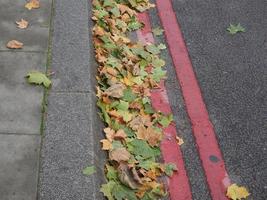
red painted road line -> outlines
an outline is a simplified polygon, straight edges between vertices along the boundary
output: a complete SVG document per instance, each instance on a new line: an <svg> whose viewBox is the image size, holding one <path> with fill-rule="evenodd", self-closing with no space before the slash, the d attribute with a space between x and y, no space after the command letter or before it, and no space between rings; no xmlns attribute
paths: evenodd
<svg viewBox="0 0 267 200"><path fill-rule="evenodd" d="M192 198L190 185L188 179L184 165L184 161L183 160L181 151L177 143L176 138L177 133L176 132L176 128L174 123L171 123L167 128L163 130L164 134L164 138L161 143L160 147L163 157L165 163L175 163L178 168L178 172L175 172L173 176L168 180L168 188L171 200L191 200ZM171 113L171 108L168 99L165 86L163 81L161 81L159 89L154 89L151 93L151 99L152 105L155 109L167 114ZM149 17L147 13L143 13L138 16L139 20L145 24L145 27L141 30L137 32L138 38L141 42L146 43L154 43L154 39L152 34L150 22Z"/></svg>
<svg viewBox="0 0 267 200"><path fill-rule="evenodd" d="M183 95L189 117L191 121L194 136L196 140L201 161L205 172L211 195L214 200L224 200L228 198L225 195L227 187L230 183L227 173L222 155L217 141L213 126L211 122L204 102L201 93L197 80L194 73L187 49L184 42L182 34L173 9L171 0L156 0L157 8L161 22L164 28L166 38L174 64L177 76L179 80Z"/></svg>

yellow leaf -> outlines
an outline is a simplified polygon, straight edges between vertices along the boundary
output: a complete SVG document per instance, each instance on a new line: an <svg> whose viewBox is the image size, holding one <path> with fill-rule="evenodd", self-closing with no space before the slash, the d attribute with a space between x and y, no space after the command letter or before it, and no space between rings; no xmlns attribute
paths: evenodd
<svg viewBox="0 0 267 200"><path fill-rule="evenodd" d="M103 139L100 141L102 144L102 149L104 150L108 150L112 149L112 144L109 140L105 139Z"/></svg>
<svg viewBox="0 0 267 200"><path fill-rule="evenodd" d="M38 0L31 0L25 4L25 8L29 9L27 10L36 9L40 7L40 4Z"/></svg>
<svg viewBox="0 0 267 200"><path fill-rule="evenodd" d="M23 43L20 42L16 40L13 40L9 41L6 45L7 48L14 49L21 49L23 47Z"/></svg>
<svg viewBox="0 0 267 200"><path fill-rule="evenodd" d="M249 196L250 194L245 187L240 186L240 188L237 184L234 184L230 185L227 189L227 195L226 193L227 197L228 197L233 200L242 200L240 199L245 198Z"/></svg>
<svg viewBox="0 0 267 200"><path fill-rule="evenodd" d="M28 21L27 21L23 19L19 20L21 21L16 21L16 23L18 26L17 27L21 29L24 29L28 27Z"/></svg>

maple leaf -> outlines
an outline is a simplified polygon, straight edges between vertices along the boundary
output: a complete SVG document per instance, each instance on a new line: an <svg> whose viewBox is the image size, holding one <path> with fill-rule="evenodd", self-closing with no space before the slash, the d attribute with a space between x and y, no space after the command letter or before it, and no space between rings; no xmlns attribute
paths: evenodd
<svg viewBox="0 0 267 200"><path fill-rule="evenodd" d="M29 72L26 76L28 82L34 84L38 84L38 85L42 84L45 86L43 87L49 88L52 83L50 79L43 73L36 71L32 71L34 72Z"/></svg>
<svg viewBox="0 0 267 200"><path fill-rule="evenodd" d="M126 86L120 83L116 83L116 84L111 85L105 92L107 95L112 97L119 98L123 97L123 92L126 87L124 87Z"/></svg>
<svg viewBox="0 0 267 200"><path fill-rule="evenodd" d="M135 100L137 96L132 92L131 88L128 88L124 90L123 93L123 100L126 101L131 102Z"/></svg>
<svg viewBox="0 0 267 200"><path fill-rule="evenodd" d="M173 175L173 171L177 171L178 170L176 165L172 163L167 163L169 164L166 164L164 168L164 172L169 176L171 177Z"/></svg>
<svg viewBox="0 0 267 200"><path fill-rule="evenodd" d="M23 47L23 43L20 42L16 40L13 40L9 41L6 45L7 48L14 49L21 49Z"/></svg>
<svg viewBox="0 0 267 200"><path fill-rule="evenodd" d="M89 166L85 168L84 168L82 172L83 172L83 174L88 176L96 172L95 166Z"/></svg>
<svg viewBox="0 0 267 200"><path fill-rule="evenodd" d="M228 28L227 29L228 32L232 35L233 35L239 32L245 32L245 28L240 25L242 24L238 23L237 25L230 24Z"/></svg>
<svg viewBox="0 0 267 200"><path fill-rule="evenodd" d="M152 59L152 63L151 63L154 67L158 68L156 67L163 67L165 65L165 61L157 57L155 57Z"/></svg>
<svg viewBox="0 0 267 200"><path fill-rule="evenodd" d="M117 181L118 179L118 174L117 170L114 170L116 169L112 166L108 165L106 165L107 172L106 175L109 181L112 180Z"/></svg>
<svg viewBox="0 0 267 200"><path fill-rule="evenodd" d="M126 148L118 148L116 149L115 149L109 152L109 158L112 160L114 160L118 162L123 161L128 161L130 159L131 155L127 150Z"/></svg>
<svg viewBox="0 0 267 200"><path fill-rule="evenodd" d="M138 176L138 181L136 180L136 179L132 171L128 166L128 165L122 162L122 163L119 164L118 171L118 176L121 182L125 185L131 188L132 189L137 189L140 183L138 182L139 180L140 181Z"/></svg>
<svg viewBox="0 0 267 200"><path fill-rule="evenodd" d="M134 191L127 187L120 184L116 184L113 189L112 192L112 193L114 196L116 200L137 200L137 198L134 192Z"/></svg>
<svg viewBox="0 0 267 200"><path fill-rule="evenodd" d="M152 44L151 45L147 45L146 48L147 51L155 55L160 53L160 50L156 45Z"/></svg>
<svg viewBox="0 0 267 200"><path fill-rule="evenodd" d="M104 150L108 150L112 149L112 143L107 139L103 139L100 141L102 144L102 149Z"/></svg>
<svg viewBox="0 0 267 200"><path fill-rule="evenodd" d="M146 140L149 144L149 145L153 147L153 146L157 146L158 145L160 140L161 140L162 134L155 129L151 127L146 128L142 126L138 129L138 130L136 134L138 139Z"/></svg>
<svg viewBox="0 0 267 200"><path fill-rule="evenodd" d="M23 19L19 20L21 21L16 21L16 23L18 26L17 27L21 29L24 29L28 27L28 21L27 21Z"/></svg>
<svg viewBox="0 0 267 200"><path fill-rule="evenodd" d="M245 187L239 186L236 184L231 184L227 189L227 195L226 193L227 197L228 197L233 200L240 200L249 196L250 194Z"/></svg>
<svg viewBox="0 0 267 200"><path fill-rule="evenodd" d="M165 31L159 27L157 27L152 30L152 31L155 36L163 35L161 34Z"/></svg>
<svg viewBox="0 0 267 200"><path fill-rule="evenodd" d="M159 121L160 124L165 128L169 126L169 125L173 120L173 115L171 114L167 116L161 116L161 117Z"/></svg>
<svg viewBox="0 0 267 200"><path fill-rule="evenodd" d="M153 76L152 74L153 81L154 79L157 83L158 82L164 77L165 77L167 72L164 70L162 70L162 69L158 67L159 68L154 68L153 71Z"/></svg>
<svg viewBox="0 0 267 200"><path fill-rule="evenodd" d="M31 0L25 4L25 8L29 9L27 10L36 9L40 7L40 4L38 0Z"/></svg>
<svg viewBox="0 0 267 200"><path fill-rule="evenodd" d="M176 140L178 145L181 146L183 143L184 145L184 140L181 138L177 136L176 135Z"/></svg>
<svg viewBox="0 0 267 200"><path fill-rule="evenodd" d="M116 107L118 110L127 111L129 107L129 103L125 101L121 100L120 101L120 102Z"/></svg>
<svg viewBox="0 0 267 200"><path fill-rule="evenodd" d="M100 191L104 194L105 198L106 196L108 200L114 200L112 193L112 191L114 187L116 184L116 182L112 181L110 181L106 184L102 184L101 187Z"/></svg>
<svg viewBox="0 0 267 200"><path fill-rule="evenodd" d="M122 116L123 120L126 122L132 121L131 120L133 116L133 114L132 114L128 111L122 110L118 110L119 115Z"/></svg>

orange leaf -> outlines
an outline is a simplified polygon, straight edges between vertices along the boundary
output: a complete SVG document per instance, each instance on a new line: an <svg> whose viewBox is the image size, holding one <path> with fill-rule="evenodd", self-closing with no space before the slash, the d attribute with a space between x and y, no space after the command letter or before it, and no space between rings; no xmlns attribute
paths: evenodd
<svg viewBox="0 0 267 200"><path fill-rule="evenodd" d="M7 48L14 49L21 49L23 47L23 43L20 42L16 40L13 40L9 41L6 45Z"/></svg>
<svg viewBox="0 0 267 200"><path fill-rule="evenodd" d="M102 144L102 149L104 150L108 150L112 149L112 144L109 140L105 139L103 139L100 141Z"/></svg>
<svg viewBox="0 0 267 200"><path fill-rule="evenodd" d="M18 26L17 27L21 29L24 29L28 27L28 21L27 21L23 19L19 20L21 21L16 21L16 23Z"/></svg>
<svg viewBox="0 0 267 200"><path fill-rule="evenodd" d="M40 4L38 0L31 0L25 4L25 8L29 9L27 10L36 9L40 7Z"/></svg>

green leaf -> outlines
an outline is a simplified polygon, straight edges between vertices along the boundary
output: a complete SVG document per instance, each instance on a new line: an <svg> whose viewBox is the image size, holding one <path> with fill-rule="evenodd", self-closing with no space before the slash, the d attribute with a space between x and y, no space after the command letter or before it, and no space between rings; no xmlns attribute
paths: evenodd
<svg viewBox="0 0 267 200"><path fill-rule="evenodd" d="M157 27L152 30L152 31L155 36L163 35L161 34L165 31L159 27Z"/></svg>
<svg viewBox="0 0 267 200"><path fill-rule="evenodd" d="M159 164L154 161L150 159L148 160L139 160L139 165L138 166L144 169L149 170L153 168L155 168L159 166Z"/></svg>
<svg viewBox="0 0 267 200"><path fill-rule="evenodd" d="M173 115L171 114L167 116L161 116L161 117L159 121L160 124L165 128L169 126L169 125L173 120Z"/></svg>
<svg viewBox="0 0 267 200"><path fill-rule="evenodd" d="M123 92L123 100L126 101L131 102L135 100L137 96L132 92L131 88L126 88Z"/></svg>
<svg viewBox="0 0 267 200"><path fill-rule="evenodd" d="M115 171L115 168L113 166L107 165L106 164L107 170L106 176L110 182L112 180L117 181L118 179L118 173L116 169Z"/></svg>
<svg viewBox="0 0 267 200"><path fill-rule="evenodd" d="M120 100L119 104L115 107L119 110L126 111L127 111L129 107L129 103L125 101Z"/></svg>
<svg viewBox="0 0 267 200"><path fill-rule="evenodd" d="M147 51L155 55L160 53L160 50L156 45L152 44L151 45L147 45L146 48Z"/></svg>
<svg viewBox="0 0 267 200"><path fill-rule="evenodd" d="M157 82L159 82L164 76L165 78L166 72L165 70L161 70L163 69L159 67L155 68L153 70L153 75L152 76L153 80L155 80Z"/></svg>
<svg viewBox="0 0 267 200"><path fill-rule="evenodd" d="M144 159L149 158L154 158L156 156L160 155L160 150L159 152L158 148L151 148L146 141L137 139L132 139L134 140L130 141L127 143L128 151L136 156L142 156Z"/></svg>
<svg viewBox="0 0 267 200"><path fill-rule="evenodd" d="M111 122L111 120L107 112L106 113L107 106L108 105L106 105L100 101L99 102L98 100L97 105L101 110L102 114L101 114L103 118L104 122L105 121L109 126Z"/></svg>
<svg viewBox="0 0 267 200"><path fill-rule="evenodd" d="M118 110L118 112L125 122L129 122L132 118L132 114L128 111L122 110Z"/></svg>
<svg viewBox="0 0 267 200"><path fill-rule="evenodd" d="M108 200L114 200L113 196L112 195L112 191L114 187L115 185L116 187L116 182L112 181L110 181L106 184L102 184L101 187L100 191L104 194L105 198L106 196Z"/></svg>
<svg viewBox="0 0 267 200"><path fill-rule="evenodd" d="M155 112L153 108L150 104L144 104L144 110L146 114L154 114Z"/></svg>
<svg viewBox="0 0 267 200"><path fill-rule="evenodd" d="M123 185L117 184L113 187L112 193L116 200L126 200L124 199L131 200L137 200L137 198L134 192L134 190L130 189L127 187Z"/></svg>
<svg viewBox="0 0 267 200"><path fill-rule="evenodd" d="M157 57L155 57L152 59L152 63L151 63L154 67L158 68L156 67L163 67L165 65L165 61Z"/></svg>
<svg viewBox="0 0 267 200"><path fill-rule="evenodd" d="M115 17L119 17L120 16L120 12L117 6L115 6L115 7L110 10L110 11Z"/></svg>
<svg viewBox="0 0 267 200"><path fill-rule="evenodd" d="M151 103L149 98L148 97L144 97L142 100L142 103L145 104L150 104Z"/></svg>
<svg viewBox="0 0 267 200"><path fill-rule="evenodd" d="M172 176L173 175L173 171L177 171L177 166L175 164L171 163L168 163L170 164L165 165L165 172L168 176Z"/></svg>
<svg viewBox="0 0 267 200"><path fill-rule="evenodd" d="M82 172L83 174L88 176L91 175L96 172L95 166L89 166L85 168L84 168Z"/></svg>
<svg viewBox="0 0 267 200"><path fill-rule="evenodd" d="M51 84L52 83L50 79L48 79L46 75L42 73L37 71L32 71L34 72L29 72L26 76L28 83L37 84L39 85L42 84L45 86L43 87L49 88Z"/></svg>
<svg viewBox="0 0 267 200"><path fill-rule="evenodd" d="M137 30L143 27L143 24L139 22L136 18L137 17L132 17L131 21L128 23L128 29L131 31Z"/></svg>
<svg viewBox="0 0 267 200"><path fill-rule="evenodd" d="M233 35L239 32L245 32L245 28L240 25L242 24L238 23L237 25L230 24L228 28L227 29L228 32Z"/></svg>
<svg viewBox="0 0 267 200"><path fill-rule="evenodd" d="M156 47L161 50L162 50L167 48L165 44L161 43Z"/></svg>

